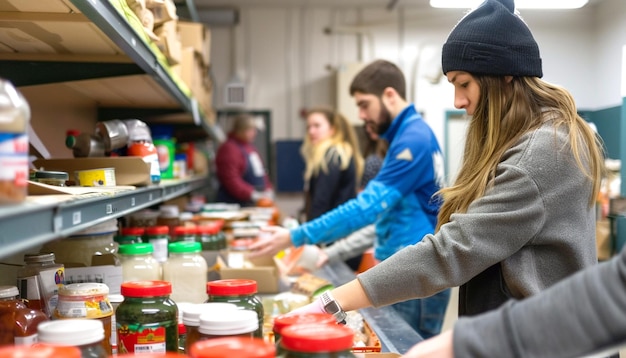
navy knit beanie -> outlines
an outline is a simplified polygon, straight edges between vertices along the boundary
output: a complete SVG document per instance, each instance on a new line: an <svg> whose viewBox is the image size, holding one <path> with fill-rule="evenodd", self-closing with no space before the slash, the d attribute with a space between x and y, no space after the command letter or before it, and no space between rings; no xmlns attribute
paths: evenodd
<svg viewBox="0 0 626 358"><path fill-rule="evenodd" d="M455 70L464 71L474 74L501 76L509 75L514 76L542 77L542 64L538 46L526 24L514 11L515 7L514 0L486 0L477 8L466 15L453 29L442 49L442 67L444 74Z"/></svg>

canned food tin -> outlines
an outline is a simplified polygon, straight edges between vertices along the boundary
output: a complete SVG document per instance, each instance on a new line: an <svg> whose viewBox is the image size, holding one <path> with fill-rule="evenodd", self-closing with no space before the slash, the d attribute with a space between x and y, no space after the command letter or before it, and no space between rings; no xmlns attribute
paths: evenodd
<svg viewBox="0 0 626 358"><path fill-rule="evenodd" d="M115 172L115 168L100 168L98 169L84 170L76 171L75 174L76 181L79 186L93 187L98 186L116 186Z"/></svg>

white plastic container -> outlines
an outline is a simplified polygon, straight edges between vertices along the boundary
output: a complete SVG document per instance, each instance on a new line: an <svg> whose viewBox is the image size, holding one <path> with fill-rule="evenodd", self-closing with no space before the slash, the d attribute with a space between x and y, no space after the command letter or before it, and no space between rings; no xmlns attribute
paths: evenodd
<svg viewBox="0 0 626 358"><path fill-rule="evenodd" d="M153 245L150 243L137 243L135 244L120 245L119 252L121 261L123 282L134 281L145 281L162 280L161 265L153 256Z"/></svg>
<svg viewBox="0 0 626 358"><path fill-rule="evenodd" d="M206 287L208 266L204 258L200 255L201 251L201 244L198 242L183 241L168 244L169 257L167 261L163 263L163 280L171 282L172 286L172 291L170 298L177 302L203 303L207 300Z"/></svg>
<svg viewBox="0 0 626 358"><path fill-rule="evenodd" d="M109 357L102 344L105 338L103 323L99 320L81 319L69 319L62 320L43 322L38 326L38 340L42 343L58 346L74 346L79 348L83 358L105 358Z"/></svg>

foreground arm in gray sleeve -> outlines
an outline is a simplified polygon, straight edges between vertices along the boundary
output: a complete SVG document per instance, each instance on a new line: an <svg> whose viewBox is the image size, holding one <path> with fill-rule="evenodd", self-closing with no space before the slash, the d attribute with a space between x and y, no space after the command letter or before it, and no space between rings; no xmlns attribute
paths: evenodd
<svg viewBox="0 0 626 358"><path fill-rule="evenodd" d="M455 357L548 357L552 358L565 357L577 357L604 350L626 343L626 249L611 260L572 275L540 293L521 301L511 301L499 309L473 318L461 318L454 327L453 340Z"/></svg>
<svg viewBox="0 0 626 358"><path fill-rule="evenodd" d="M328 262L343 261L355 257L363 253L368 249L373 246L376 237L375 226L373 224L364 227L345 238L337 241L328 247L324 248L324 251L328 257Z"/></svg>

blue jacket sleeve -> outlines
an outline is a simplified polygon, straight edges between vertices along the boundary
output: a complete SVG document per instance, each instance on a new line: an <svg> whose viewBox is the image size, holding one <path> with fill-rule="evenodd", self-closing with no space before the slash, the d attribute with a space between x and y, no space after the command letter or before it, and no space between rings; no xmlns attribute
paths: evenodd
<svg viewBox="0 0 626 358"><path fill-rule="evenodd" d="M374 223L379 215L390 208L402 198L401 194L392 188L387 187L376 181L372 181L356 198L351 200L318 218L290 231L292 243L296 246L300 246L306 244L328 243L344 237L353 232L369 224Z"/></svg>
<svg viewBox="0 0 626 358"><path fill-rule="evenodd" d="M368 224L374 223L381 214L395 206L406 195L428 181L432 181L432 175L424 175L420 174L429 169L432 174L433 162L431 151L422 143L409 140L408 136L404 136L405 140L401 138L390 147L380 172L355 199L351 200L326 214L291 231L292 243L296 246L307 244L328 243L344 237Z"/></svg>

